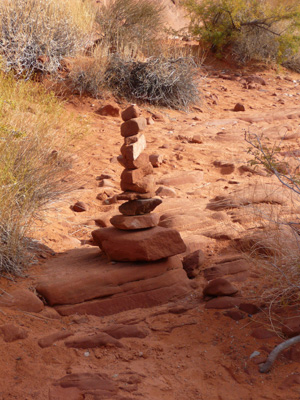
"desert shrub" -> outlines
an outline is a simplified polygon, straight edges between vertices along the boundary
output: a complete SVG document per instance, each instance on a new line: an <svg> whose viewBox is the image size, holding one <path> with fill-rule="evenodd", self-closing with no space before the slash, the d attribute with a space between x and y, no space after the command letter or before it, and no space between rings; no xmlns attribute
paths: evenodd
<svg viewBox="0 0 300 400"><path fill-rule="evenodd" d="M29 239L33 222L45 205L61 195L66 188L62 180L68 166L64 154L68 139L74 134L72 130L76 125L66 113L53 94L47 93L33 83L22 80L16 82L12 76L6 76L2 73L0 77L0 274L16 274L21 273L22 269L33 257L30 247L33 242ZM62 135L62 125L67 126Z"/></svg>
<svg viewBox="0 0 300 400"><path fill-rule="evenodd" d="M289 69L298 73L300 73L300 52L297 53L289 57L283 62L283 66L284 66Z"/></svg>
<svg viewBox="0 0 300 400"><path fill-rule="evenodd" d="M300 42L298 31L300 24L300 6L298 1L292 0L285 2L277 0L268 0L264 1L254 0L205 0L201 1L197 0L185 0L184 3L188 11L191 18L190 31L210 46L215 51L220 55L230 45L234 47L234 52L240 60L259 59L267 60L270 59L281 62L289 57L296 52L299 47Z"/></svg>
<svg viewBox="0 0 300 400"><path fill-rule="evenodd" d="M298 154L298 150L285 152L282 149L281 142L275 143L263 135L254 133L246 133L245 138L249 146L248 152L251 156L250 164L262 166L270 173L274 175L282 185L281 192L290 202L290 211L286 205L284 211L281 216L265 218L264 223L266 230L266 237L270 244L269 252L264 258L259 260L260 268L264 268L267 273L270 284L262 290L261 296L269 308L271 317L273 313L273 309L295 304L299 304L300 282L300 217L299 213L300 195L300 175ZM286 152L288 157L288 162L285 162ZM251 250L255 252L255 247ZM286 168L282 167L286 164Z"/></svg>
<svg viewBox="0 0 300 400"><path fill-rule="evenodd" d="M74 0L67 2L56 0L3 0L0 5L0 54L3 59L3 64L7 72L11 70L18 74L29 78L35 71L43 71L51 73L55 72L60 67L62 58L68 56L72 56L89 43L89 38L93 23L93 17L91 8L87 7L89 3L81 0Z"/></svg>
<svg viewBox="0 0 300 400"><path fill-rule="evenodd" d="M102 36L102 41L105 45L110 47L112 51L123 52L123 48L132 48L136 49L137 45L141 49L154 44L160 35L163 29L163 8L159 0L113 0L107 5L103 5L99 10L97 14L96 21L100 28Z"/></svg>
<svg viewBox="0 0 300 400"><path fill-rule="evenodd" d="M151 104L177 109L187 109L190 105L199 102L198 76L198 72L195 64L192 58L166 58L163 56L151 57L144 61L138 61L131 59L125 59L115 54L109 61L105 74L105 81L107 86L113 90L116 95L123 97L131 101L147 102Z"/></svg>

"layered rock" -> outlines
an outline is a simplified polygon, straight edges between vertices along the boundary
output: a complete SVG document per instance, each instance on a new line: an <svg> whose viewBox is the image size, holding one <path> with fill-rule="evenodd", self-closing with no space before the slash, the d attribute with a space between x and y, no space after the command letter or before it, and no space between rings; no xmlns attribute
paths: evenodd
<svg viewBox="0 0 300 400"><path fill-rule="evenodd" d="M114 228L106 228L97 230L92 233L94 244L98 245L111 260L120 261L154 261L181 253L186 250L185 244L176 230L164 227L158 227L159 219L156 214L150 214L162 201L153 197L155 192L155 181L153 175L153 167L148 155L144 153L146 146L145 136L142 132L148 125L137 106L132 105L122 112L121 136L124 137L124 143L120 149L121 154L118 158L121 165L125 168L122 172L120 186L124 192L116 196L117 200L128 200L119 207L120 215L113 216L110 221Z"/></svg>

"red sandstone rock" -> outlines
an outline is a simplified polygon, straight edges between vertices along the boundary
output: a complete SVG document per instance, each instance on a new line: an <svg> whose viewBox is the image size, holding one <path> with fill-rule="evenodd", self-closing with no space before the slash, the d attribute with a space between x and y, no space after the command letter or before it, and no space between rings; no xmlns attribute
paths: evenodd
<svg viewBox="0 0 300 400"><path fill-rule="evenodd" d="M141 327L137 325L128 325L116 324L104 329L104 332L109 335L116 339L127 338L129 337L144 338L149 335L150 331L147 328Z"/></svg>
<svg viewBox="0 0 300 400"><path fill-rule="evenodd" d="M149 157L149 159L153 167L157 168L158 167L163 163L164 159L164 157L160 154L151 154Z"/></svg>
<svg viewBox="0 0 300 400"><path fill-rule="evenodd" d="M238 289L236 288L229 282L225 279L221 278L217 278L209 282L207 286L204 288L203 293L204 296L230 296L238 292Z"/></svg>
<svg viewBox="0 0 300 400"><path fill-rule="evenodd" d="M116 194L116 199L119 200L123 200L130 201L142 199L150 199L155 196L155 192L154 191L143 193L139 193L132 191L126 191L122 193L117 195Z"/></svg>
<svg viewBox="0 0 300 400"><path fill-rule="evenodd" d="M131 191L139 193L144 193L153 192L155 189L155 181L153 176L152 175L148 175L138 180L137 180L133 183L131 183L125 182L121 180L120 186L123 191Z"/></svg>
<svg viewBox="0 0 300 400"><path fill-rule="evenodd" d="M136 230L150 228L157 226L159 221L159 215L157 214L144 214L146 215L131 216L117 215L111 218L110 221L113 226L118 229L125 230Z"/></svg>
<svg viewBox="0 0 300 400"><path fill-rule="evenodd" d="M55 260L48 262L49 268L46 276L37 284L37 291L41 293L50 305L63 304L67 305L79 303L83 308L88 305L89 300L98 299L99 304L103 304L103 311L107 313L109 309L120 310L151 306L155 304L161 304L172 297L176 298L189 293L190 283L183 269L182 264L178 256L150 263L139 262L135 263L109 263L106 258L102 259L96 256L95 250L91 248L89 257L76 255L63 268L56 266ZM61 258L70 259L66 255ZM83 265L88 265L84 269Z"/></svg>
<svg viewBox="0 0 300 400"><path fill-rule="evenodd" d="M245 318L245 313L244 315L241 311L235 310L229 310L224 313L225 316L229 317L235 321L237 321L241 320Z"/></svg>
<svg viewBox="0 0 300 400"><path fill-rule="evenodd" d="M81 201L76 202L72 207L72 210L76 212L82 212L87 211L87 205L83 202ZM101 182L103 182L102 180Z"/></svg>
<svg viewBox="0 0 300 400"><path fill-rule="evenodd" d="M250 267L249 263L244 259L240 259L232 261L231 261L213 265L213 266L204 270L204 277L208 280L210 280L224 276L224 275L235 274L242 272L247 271Z"/></svg>
<svg viewBox="0 0 300 400"><path fill-rule="evenodd" d="M149 163L142 167L137 169L126 169L122 172L121 177L121 181L125 183L134 184L134 183L139 181L144 177L153 173L153 168L150 162Z"/></svg>
<svg viewBox="0 0 300 400"><path fill-rule="evenodd" d="M138 118L141 114L141 112L139 108L136 105L132 104L132 105L126 108L121 114L122 119L126 122L127 121L134 118Z"/></svg>
<svg viewBox="0 0 300 400"><path fill-rule="evenodd" d="M92 234L94 240L110 259L120 261L151 261L160 259L182 253L187 249L178 231L172 229L157 227L143 231L133 232L120 231L114 228L105 228L93 231Z"/></svg>
<svg viewBox="0 0 300 400"><path fill-rule="evenodd" d="M300 317L294 317L284 322L284 327L283 325L282 330L283 334L289 338L291 338L295 336L300 335Z"/></svg>
<svg viewBox="0 0 300 400"><path fill-rule="evenodd" d="M124 203L119 207L119 211L124 215L130 216L147 214L154 210L156 207L162 203L162 200L157 198L149 199L142 199L130 201Z"/></svg>
<svg viewBox="0 0 300 400"><path fill-rule="evenodd" d="M111 346L116 347L123 347L123 345L117 340L111 336L103 332L102 332L95 334L91 334L76 336L72 338L67 340L64 342L66 347L71 348L79 348L83 349L101 347Z"/></svg>
<svg viewBox="0 0 300 400"><path fill-rule="evenodd" d="M63 388L77 388L84 391L87 390L92 391L90 390L95 390L108 392L112 395L117 393L117 388L115 384L106 374L100 373L77 373L75 374L71 374L67 375L56 382L56 384Z"/></svg>
<svg viewBox="0 0 300 400"><path fill-rule="evenodd" d="M12 342L18 340L24 339L28 337L28 333L23 328L15 326L16 325L10 324L6 324L1 326L0 327L0 332L3 336L4 341L7 342Z"/></svg>
<svg viewBox="0 0 300 400"><path fill-rule="evenodd" d="M200 183L203 179L203 172L199 171L193 172L195 171L186 171L188 172L175 173L177 174L173 175L160 179L157 183L162 185L169 186L177 186L194 183Z"/></svg>
<svg viewBox="0 0 300 400"><path fill-rule="evenodd" d="M199 269L202 265L203 264L205 259L205 255L202 250L197 250L185 256L183 260L183 267L187 274L188 278L193 278L198 275L199 271Z"/></svg>
<svg viewBox="0 0 300 400"><path fill-rule="evenodd" d="M129 120L125 122L121 125L121 135L124 137L132 136L137 134L145 129L147 125L146 119L143 117L137 117L139 118L134 118Z"/></svg>
<svg viewBox="0 0 300 400"><path fill-rule="evenodd" d="M133 160L124 158L122 155L118 156L118 161L124 168L128 169L141 168L148 164L149 162L149 155L145 153L143 153L139 155L137 159Z"/></svg>
<svg viewBox="0 0 300 400"><path fill-rule="evenodd" d="M168 198L173 198L177 196L176 190L172 188L165 186L159 186L159 188L155 191L156 195L162 197L160 198L170 197Z"/></svg>
<svg viewBox="0 0 300 400"><path fill-rule="evenodd" d="M237 306L241 303L242 299L237 297L229 297L225 296L227 297L219 297L211 300L206 303L205 308L210 309L228 309L233 308Z"/></svg>
<svg viewBox="0 0 300 400"><path fill-rule="evenodd" d="M247 303L242 303L241 305L240 303L239 309L244 312L248 314L253 315L259 313L261 311L259 307L258 308L255 304Z"/></svg>
<svg viewBox="0 0 300 400"><path fill-rule="evenodd" d="M238 112L245 111L245 108L243 104L239 103L237 103L234 108L233 111Z"/></svg>
<svg viewBox="0 0 300 400"><path fill-rule="evenodd" d="M268 339L272 337L276 336L275 332L270 331L263 327L257 327L259 328L255 328L250 335L257 339Z"/></svg>
<svg viewBox="0 0 300 400"><path fill-rule="evenodd" d="M38 342L39 346L42 348L50 347L51 345L57 341L65 339L74 334L70 331L58 331L39 339Z"/></svg>
<svg viewBox="0 0 300 400"><path fill-rule="evenodd" d="M95 112L100 115L105 116L119 117L120 113L120 111L119 107L109 104L100 108Z"/></svg>
<svg viewBox="0 0 300 400"><path fill-rule="evenodd" d="M146 147L146 140L144 135L141 135L135 142L129 145L124 144L121 148L121 153L125 160L125 163L130 162L131 162L137 159L145 149Z"/></svg>
<svg viewBox="0 0 300 400"><path fill-rule="evenodd" d="M0 298L0 307L9 307L13 309L37 313L43 310L44 306L43 302L33 293L31 291L24 289L18 289L11 293L7 294L3 294Z"/></svg>

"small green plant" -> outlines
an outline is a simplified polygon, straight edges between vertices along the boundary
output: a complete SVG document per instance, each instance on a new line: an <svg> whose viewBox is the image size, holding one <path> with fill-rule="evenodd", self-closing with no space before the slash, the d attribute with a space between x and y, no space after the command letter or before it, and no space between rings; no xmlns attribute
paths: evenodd
<svg viewBox="0 0 300 400"><path fill-rule="evenodd" d="M190 31L202 41L210 46L212 50L221 55L228 46L233 46L234 53L240 60L245 61L251 59L256 59L265 60L272 59L273 61L282 62L297 52L300 44L299 30L300 24L300 5L298 0L291 0L284 2L277 0L267 0L265 1L255 0L185 0L183 2L191 17Z"/></svg>

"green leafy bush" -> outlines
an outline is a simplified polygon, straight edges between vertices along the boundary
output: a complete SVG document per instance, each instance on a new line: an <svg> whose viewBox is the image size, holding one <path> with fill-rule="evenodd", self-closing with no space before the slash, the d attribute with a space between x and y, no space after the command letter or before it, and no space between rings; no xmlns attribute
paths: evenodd
<svg viewBox="0 0 300 400"><path fill-rule="evenodd" d="M197 0L184 0L184 4L188 11L191 18L190 29L193 34L197 36L219 54L230 45L232 46L236 55L240 60L245 61L251 59L261 59L265 60L270 59L280 62L290 57L296 52L300 44L299 30L300 26L300 5L298 0L291 0L284 2L277 0Z"/></svg>

